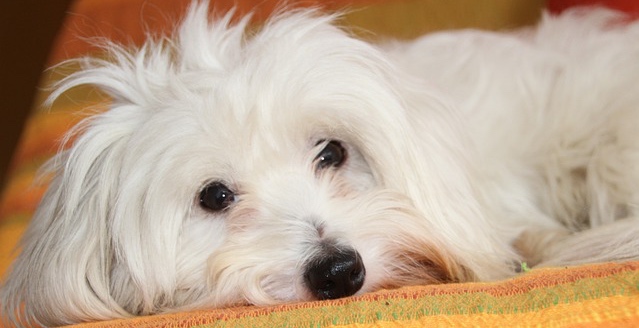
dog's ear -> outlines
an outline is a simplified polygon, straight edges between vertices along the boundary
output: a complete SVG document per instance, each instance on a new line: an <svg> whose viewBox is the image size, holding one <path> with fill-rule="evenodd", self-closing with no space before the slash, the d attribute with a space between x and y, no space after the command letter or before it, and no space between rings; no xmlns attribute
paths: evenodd
<svg viewBox="0 0 639 328"><path fill-rule="evenodd" d="M158 75L167 74L169 60L159 53L129 53L115 46L111 50L113 60L89 59L82 60L83 68L60 81L52 93L51 102L69 89L79 86L90 85L109 95L110 99L99 113L84 120L69 133L70 147L53 158L47 165L45 175L53 178L20 245L21 253L15 262L2 291L3 312L20 320L36 320L45 326L72 323L87 319L105 319L130 315L131 308L123 309L119 304L126 295L120 295L126 287L119 287L134 278L117 266L122 260L129 257L128 251L121 247L123 242L114 238L114 229L125 229L116 222L141 220L139 213L118 219L129 205L120 197L126 184L125 166L130 168L132 159L131 153L142 149L129 150L131 141L141 126L153 116L153 103L158 85L164 82L149 75L156 69ZM133 222L129 222L131 229L138 233ZM117 270L119 282L112 277ZM129 203L141 202L137 199Z"/></svg>
<svg viewBox="0 0 639 328"><path fill-rule="evenodd" d="M14 264L2 290L3 313L11 319L48 326L72 323L85 319L106 319L128 315L126 311L119 306L111 294L111 277L114 262L117 257L114 251L110 222L120 182L118 178L126 145L139 122L145 119L146 114L143 108L133 103L137 86L128 86L132 78L120 67L112 66L111 69L97 68L81 71L66 78L53 94L54 98L71 87L90 83L109 93L114 99L109 109L82 122L72 133L76 135L72 146L49 161L45 175L53 178L20 244L21 252Z"/></svg>
<svg viewBox="0 0 639 328"><path fill-rule="evenodd" d="M151 79L139 75L149 73L142 67L135 67L134 56L115 46L110 52L116 57L114 61L91 59L79 60L83 68L60 81L51 95L51 102L72 87L91 85L108 94L112 99L100 113L85 120L71 131L68 138L74 140L69 148L50 160L43 175L53 178L20 244L20 253L11 270L2 289L3 313L12 320L48 326L72 323L88 319L106 319L129 315L117 303L112 294L111 275L117 256L114 251L111 229L113 211L120 186L119 176L127 143L136 129L150 114L144 103L148 101ZM146 65L162 65L160 58Z"/></svg>
<svg viewBox="0 0 639 328"><path fill-rule="evenodd" d="M353 117L339 120L347 130L355 132L347 134L356 136L354 141L371 167L376 179L383 187L398 191L410 197L417 209L432 226L433 233L445 244L441 246L448 250L462 266L469 269L472 275L480 279L497 279L510 273L510 268L505 259L513 258L509 250L499 249L493 233L497 228L491 227L488 218L490 210L482 199L480 190L476 189L478 176L475 172L481 164L472 152L471 140L466 137L464 120L444 95L425 83L417 85L410 79L402 80L401 74L388 74L384 85L388 92L381 88L369 93L367 104L352 112ZM481 247L469 249L467 240L482 240ZM475 222L471 230L463 222ZM419 97L411 93L420 92ZM351 115L346 110L344 115Z"/></svg>
<svg viewBox="0 0 639 328"><path fill-rule="evenodd" d="M9 318L19 322L49 326L73 323L84 318L106 319L127 314L114 301L110 295L109 276L114 256L108 234L106 219L109 208L109 193L100 191L110 182L104 180L95 164L108 155L101 156L91 163L76 156L75 161L85 162L84 166L56 176L51 183L20 244L21 252L7 278L2 290L3 313ZM70 167L77 163L66 162L60 165Z"/></svg>

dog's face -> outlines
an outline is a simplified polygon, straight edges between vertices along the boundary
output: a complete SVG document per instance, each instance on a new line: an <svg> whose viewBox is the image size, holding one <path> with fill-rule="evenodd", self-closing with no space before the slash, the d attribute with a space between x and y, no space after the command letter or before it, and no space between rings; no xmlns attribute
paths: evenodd
<svg viewBox="0 0 639 328"><path fill-rule="evenodd" d="M220 304L249 301L260 305L286 301L336 298L351 295L357 292L412 283L437 283L457 280L448 258L436 250L426 220L415 210L408 197L383 187L359 147L366 147L359 138L349 135L333 117L340 117L329 108L306 108L302 105L288 104L283 108L263 101L261 111L247 111L244 116L222 121L193 115L192 120L202 122L201 129L190 130L188 138L162 147L177 148L171 162L178 158L177 166L159 174L157 181L166 180L166 174L173 175L168 184L155 187L160 194L175 188L184 190L178 195L184 214L182 223L185 227L177 237L183 244L179 246L178 260L194 254L202 254L196 261L185 265L198 272L199 280L184 284L198 286L205 280ZM214 101L202 103L212 115L220 109ZM236 109L231 106L224 109L236 114ZM153 163L162 163L164 158L156 158ZM154 189L150 184L143 192ZM158 194L158 201L167 196Z"/></svg>
<svg viewBox="0 0 639 328"><path fill-rule="evenodd" d="M241 303L266 304L300 300L331 299L388 287L470 280L475 272L466 267L477 257L459 259L470 235L478 235L480 227L470 232L459 218L468 217L478 220L463 174L464 158L455 151L457 131L438 97L419 105L426 111L417 116L409 110L411 84L398 78L398 74L376 49L331 25L331 20L306 11L275 19L252 37L244 37L246 20L229 27L229 16L209 26L206 5L194 5L175 40L164 44L151 42L134 54L111 46L112 60L87 61L85 69L62 81L52 98L80 84L94 84L112 96L108 110L87 120L73 146L58 159L57 173L25 239L25 248L12 273L6 298L32 305L26 311L48 325L133 314L156 313L171 309L222 306ZM29 287L28 272L41 272L40 284L56 284L59 294Z"/></svg>
<svg viewBox="0 0 639 328"><path fill-rule="evenodd" d="M243 57L217 71L193 72L188 80L173 79L167 87L189 90L177 92L160 91L168 96L150 106L149 117L141 121L125 149L124 174L120 189L131 189L132 195L123 200L150 213L138 217L146 232L140 245L153 234L167 239L157 243L161 247L134 260L154 259L157 254L167 254L168 259L157 257L158 262L145 265L145 270L155 275L154 269L174 260L177 270L174 277L185 295L211 293L214 304L250 303L269 304L287 301L336 298L381 288L420 283L436 283L459 280L459 271L451 257L440 250L428 221L414 207L409 197L385 185L382 175L386 173L375 168L375 158L390 150L374 141L383 125L375 112L382 102L397 108L397 99L383 79L355 59L357 53L370 54L368 47L336 33L344 48L337 52L322 40L268 39L246 45ZM123 239L120 246L128 254L131 234L136 229L117 231L114 237ZM346 53L354 58L341 58Z"/></svg>

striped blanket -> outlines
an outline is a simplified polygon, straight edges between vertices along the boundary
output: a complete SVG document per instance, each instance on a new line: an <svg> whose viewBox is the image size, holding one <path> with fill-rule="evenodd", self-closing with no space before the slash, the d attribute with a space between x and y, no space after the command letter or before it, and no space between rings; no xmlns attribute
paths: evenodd
<svg viewBox="0 0 639 328"><path fill-rule="evenodd" d="M639 327L639 263L595 265L575 268L558 268L534 270L514 279L496 283L479 283L408 287L395 290L385 290L356 297L327 301L300 303L269 307L247 307L189 312L79 325L86 328L129 327L338 327L373 327L377 328L422 327L600 327L604 326L627 327Z"/></svg>

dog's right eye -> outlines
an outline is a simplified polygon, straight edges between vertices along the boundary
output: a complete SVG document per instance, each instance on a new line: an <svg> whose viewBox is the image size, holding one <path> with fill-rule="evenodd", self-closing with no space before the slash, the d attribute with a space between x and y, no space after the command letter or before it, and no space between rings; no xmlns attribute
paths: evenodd
<svg viewBox="0 0 639 328"><path fill-rule="evenodd" d="M205 187L200 193L200 206L207 210L214 211L221 211L226 209L233 203L235 199L235 195L230 189L220 182L212 182Z"/></svg>
<svg viewBox="0 0 639 328"><path fill-rule="evenodd" d="M319 169L324 169L330 167L338 167L343 164L346 158L346 151L339 141L333 140L329 140L325 146L316 157L317 167Z"/></svg>

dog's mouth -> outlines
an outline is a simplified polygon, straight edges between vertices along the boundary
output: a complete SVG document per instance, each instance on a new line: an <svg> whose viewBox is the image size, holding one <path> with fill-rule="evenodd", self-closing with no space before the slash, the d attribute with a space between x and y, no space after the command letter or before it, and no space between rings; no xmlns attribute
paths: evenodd
<svg viewBox="0 0 639 328"><path fill-rule="evenodd" d="M309 291L319 300L332 299L340 298L353 295L362 288L366 274L365 266L359 253L355 249L344 247L333 247L323 251L310 261L306 268L304 275L304 281Z"/></svg>

